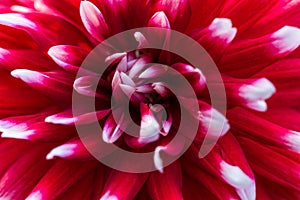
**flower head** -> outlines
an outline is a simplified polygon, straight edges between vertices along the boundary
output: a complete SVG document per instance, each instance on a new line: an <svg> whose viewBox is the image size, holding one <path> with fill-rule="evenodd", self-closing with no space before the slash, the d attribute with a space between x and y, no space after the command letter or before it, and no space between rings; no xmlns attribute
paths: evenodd
<svg viewBox="0 0 300 200"><path fill-rule="evenodd" d="M300 25L298 19L300 5L298 1L257 1L137 0L62 1L40 0L25 1L18 0L0 3L0 72L1 76L0 85L0 129L1 133L0 146L0 197L6 199L159 199L296 199L300 198L300 160L299 91L299 65ZM150 155L144 162L133 162L135 157L116 154L116 148L137 155ZM187 52L190 56L183 57L170 50L174 48ZM186 57L195 55L201 67L195 65ZM133 172L136 166L149 166L149 170ZM193 51L197 45L202 45L206 51ZM176 35L188 37L191 43L179 39ZM127 45L133 45L134 49L126 51ZM115 37L127 31L126 37ZM215 73L210 73L214 65L217 67ZM102 127L100 132L90 127ZM226 113L221 112L226 105Z"/></svg>

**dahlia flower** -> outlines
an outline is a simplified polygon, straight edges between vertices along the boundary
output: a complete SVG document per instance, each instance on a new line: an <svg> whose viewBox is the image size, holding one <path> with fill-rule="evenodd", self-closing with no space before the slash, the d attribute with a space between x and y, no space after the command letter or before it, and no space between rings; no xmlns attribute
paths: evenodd
<svg viewBox="0 0 300 200"><path fill-rule="evenodd" d="M244 200L265 199L300 199L300 110L299 102L300 58L300 1L276 0L265 1L229 0L93 0L89 1L69 0L6 0L0 2L0 88L1 94L0 117L0 199L125 199L240 199ZM187 53L198 55L200 65L214 64L219 74L209 74L204 71L213 67L194 66L188 59L167 50L171 46L190 49ZM138 155L151 152L151 156L143 162L134 161L135 157L115 156L112 147ZM175 32L184 35L205 49L205 53L193 51L193 47L174 39ZM127 37L112 43L108 39L129 30L136 30ZM148 165L149 169L135 172L135 167ZM130 43L137 47L130 51L122 51ZM148 48L157 43L166 49ZM149 34L138 28L152 28ZM93 126L100 127L103 131L94 131ZM226 93L226 102L221 96ZM219 94L217 98L210 93ZM76 98L81 100L75 105Z"/></svg>

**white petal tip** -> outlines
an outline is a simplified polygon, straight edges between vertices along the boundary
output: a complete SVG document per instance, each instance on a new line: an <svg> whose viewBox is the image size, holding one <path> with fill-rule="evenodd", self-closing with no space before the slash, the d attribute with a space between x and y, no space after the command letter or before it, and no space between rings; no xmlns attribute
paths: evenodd
<svg viewBox="0 0 300 200"><path fill-rule="evenodd" d="M232 23L230 19L224 18L218 18L214 19L210 26L208 28L211 32L212 30L212 36L226 40L227 43L230 43L234 38L236 36L237 30L236 28L232 27Z"/></svg>
<svg viewBox="0 0 300 200"><path fill-rule="evenodd" d="M33 131L27 131L23 132L3 132L1 136L3 138L9 138L20 139L29 140L31 135L33 134Z"/></svg>
<svg viewBox="0 0 300 200"><path fill-rule="evenodd" d="M46 117L44 121L47 123L58 124L67 125L74 124L74 119L72 118L68 118L58 117L57 115L54 115Z"/></svg>
<svg viewBox="0 0 300 200"><path fill-rule="evenodd" d="M163 161L160 155L160 152L163 150L165 150L165 147L161 146L157 146L159 147L156 147L154 154L154 164L156 169L161 173L163 173L163 167L164 169L163 162Z"/></svg>
<svg viewBox="0 0 300 200"><path fill-rule="evenodd" d="M274 47L276 47L279 51L279 53L282 53L291 52L300 46L300 29L296 27L290 26L285 26L274 33L273 33L271 37L276 40L273 43Z"/></svg>
<svg viewBox="0 0 300 200"><path fill-rule="evenodd" d="M64 144L62 145L57 147L53 149L46 155L46 159L49 160L53 159L54 157L67 158L74 154L74 149L78 146L75 144Z"/></svg>
<svg viewBox="0 0 300 200"><path fill-rule="evenodd" d="M43 198L41 191L37 190L37 191L31 193L26 199L27 200L42 200Z"/></svg>
<svg viewBox="0 0 300 200"><path fill-rule="evenodd" d="M289 132L285 137L285 141L286 139L287 144L290 148L291 150L295 152L300 153L300 133L295 131L289 131Z"/></svg>
<svg viewBox="0 0 300 200"><path fill-rule="evenodd" d="M245 105L250 108L257 111L263 112L267 110L267 105L265 101L265 100L269 98L276 92L276 88L275 87L269 80L265 78L262 78L257 80L250 84L246 84L240 87L239 92L239 96L243 98L246 102Z"/></svg>

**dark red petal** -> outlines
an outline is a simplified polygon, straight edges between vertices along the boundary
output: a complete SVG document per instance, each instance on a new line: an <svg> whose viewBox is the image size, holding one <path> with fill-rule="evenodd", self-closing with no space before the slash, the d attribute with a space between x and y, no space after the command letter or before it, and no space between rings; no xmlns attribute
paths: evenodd
<svg viewBox="0 0 300 200"><path fill-rule="evenodd" d="M78 72L79 68L84 60L88 54L88 51L82 48L77 46L63 45L57 45L59 46L54 46L49 49L48 53L51 58L61 67L67 71L71 72L75 74Z"/></svg>
<svg viewBox="0 0 300 200"><path fill-rule="evenodd" d="M278 60L283 58L288 55L296 49L300 44L300 29L295 27L289 26L285 26L273 33L259 38L237 41L228 47L221 60L218 64L219 68L224 72L226 71L229 74L238 77L245 77L250 76L256 73L268 65ZM261 52L265 52L262 55Z"/></svg>
<svg viewBox="0 0 300 200"><path fill-rule="evenodd" d="M168 166L164 168L164 172L162 173L158 172L154 172L150 174L149 179L147 183L148 187L148 191L152 199L173 200L178 200L183 199L182 192L182 180L181 167L179 162L177 161Z"/></svg>
<svg viewBox="0 0 300 200"><path fill-rule="evenodd" d="M17 69L11 72L11 73L15 78L19 78L20 79L35 89L54 99L59 100L65 102L65 101L69 101L71 100L72 90L72 85L74 78L74 76L63 71L58 70L56 71L45 72L41 72L24 69Z"/></svg>
<svg viewBox="0 0 300 200"><path fill-rule="evenodd" d="M3 117L18 115L25 115L31 113L35 113L39 111L49 105L50 105L50 101L44 96L35 91L31 88L27 86L27 85L12 77L6 72L0 71L1 78L0 81L0 93L3 95L0 95L0 116Z"/></svg>
<svg viewBox="0 0 300 200"><path fill-rule="evenodd" d="M241 144L248 160L251 166L256 173L273 181L287 187L300 191L299 172L300 168L300 164L289 158L279 153L274 151L264 144L261 144L253 140L242 137L238 137L238 140Z"/></svg>
<svg viewBox="0 0 300 200"><path fill-rule="evenodd" d="M58 160L50 169L40 180L27 198L28 200L33 199L31 200L38 199L54 199L64 193L69 188L91 171L95 169L95 163L91 162L78 162Z"/></svg>
<svg viewBox="0 0 300 200"><path fill-rule="evenodd" d="M129 200L133 199L138 192L142 187L148 177L148 173L139 174L127 173L119 171L113 170L111 170L110 174L106 181L101 199L108 199L113 198L125 200Z"/></svg>
<svg viewBox="0 0 300 200"><path fill-rule="evenodd" d="M22 199L26 197L42 176L46 173L53 163L45 161L44 158L45 151L51 146L48 144L46 145L44 144L36 147L31 147L24 152L26 152L12 165L9 168L2 177L0 181L0 194L1 198Z"/></svg>
<svg viewBox="0 0 300 200"><path fill-rule="evenodd" d="M239 134L252 139L259 142L263 142L267 144L283 148L296 152L300 152L299 143L300 133L295 131L290 130L282 127L265 119L260 117L249 111L239 108L226 112L234 131Z"/></svg>

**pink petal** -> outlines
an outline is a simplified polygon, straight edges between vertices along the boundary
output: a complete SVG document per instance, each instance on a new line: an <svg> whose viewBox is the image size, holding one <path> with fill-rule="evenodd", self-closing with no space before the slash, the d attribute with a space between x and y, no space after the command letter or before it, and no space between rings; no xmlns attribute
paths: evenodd
<svg viewBox="0 0 300 200"><path fill-rule="evenodd" d="M48 51L48 55L61 67L67 71L74 73L77 73L83 61L88 54L88 51L80 47L67 45L57 45L59 46L54 46L49 49Z"/></svg>
<svg viewBox="0 0 300 200"><path fill-rule="evenodd" d="M250 139L242 137L238 137L238 139L241 144L249 162L253 169L256 173L273 181L289 188L293 188L299 192L300 185L299 184L299 173L300 167L299 163L273 150L264 144L263 145Z"/></svg>
<svg viewBox="0 0 300 200"><path fill-rule="evenodd" d="M187 12L187 10L190 10L190 6L188 1L184 0L163 0L161 1L156 1L157 4L155 5L154 9L157 11L162 11L165 13L168 18L170 22L170 27L171 25L172 29L184 31L184 30L188 25L189 20L190 22L191 12Z"/></svg>
<svg viewBox="0 0 300 200"><path fill-rule="evenodd" d="M92 3L88 1L81 1L80 8L80 15L82 20L85 27L91 35L99 41L101 41L106 38L109 31L108 26L100 10Z"/></svg>
<svg viewBox="0 0 300 200"><path fill-rule="evenodd" d="M120 119L120 121L116 122L114 118L113 114L110 114L104 125L102 135L103 140L107 143L113 143L120 138L123 133L123 130L121 129L121 125L123 124L123 115ZM123 126L122 127L123 128Z"/></svg>
<svg viewBox="0 0 300 200"><path fill-rule="evenodd" d="M151 27L157 27L170 29L170 25L169 21L167 17L163 11L159 11L161 12L156 12L151 18L148 23L148 26Z"/></svg>
<svg viewBox="0 0 300 200"><path fill-rule="evenodd" d="M98 84L101 80L100 81L100 77L96 76L82 76L84 77L80 77L75 80L73 86L76 91L80 94L86 96L101 98L107 101L109 101L109 97L108 96L104 90L104 88L98 88L99 84Z"/></svg>
<svg viewBox="0 0 300 200"><path fill-rule="evenodd" d="M139 78L144 79L149 79L158 77L166 73L168 69L168 66L164 65L157 64L159 65L153 65L145 69L139 76Z"/></svg>

